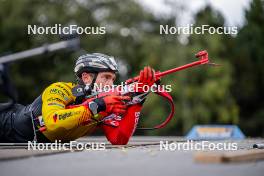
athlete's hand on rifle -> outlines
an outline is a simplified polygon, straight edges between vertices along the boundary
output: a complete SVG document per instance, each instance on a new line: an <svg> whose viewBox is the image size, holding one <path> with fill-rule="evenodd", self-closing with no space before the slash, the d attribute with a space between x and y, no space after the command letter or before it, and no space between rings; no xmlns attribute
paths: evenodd
<svg viewBox="0 0 264 176"><path fill-rule="evenodd" d="M138 91L140 92L144 92L143 86L148 86L150 88L157 80L155 74L155 70L149 66L145 66L147 67L144 67L144 69L140 71L139 79L138 82L137 87L138 85Z"/></svg>
<svg viewBox="0 0 264 176"><path fill-rule="evenodd" d="M94 104L95 102L97 106L96 112L101 114L104 116L109 115L114 113L114 114L118 115L122 115L125 113L127 109L127 104L126 106L125 101L129 101L132 99L128 96L124 96L112 95L106 95L106 96L99 98L93 100ZM93 111L91 108L90 109Z"/></svg>

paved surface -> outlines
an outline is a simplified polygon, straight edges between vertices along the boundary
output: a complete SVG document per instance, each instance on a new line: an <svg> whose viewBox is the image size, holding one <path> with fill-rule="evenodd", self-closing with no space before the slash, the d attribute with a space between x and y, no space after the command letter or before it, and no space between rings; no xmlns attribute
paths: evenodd
<svg viewBox="0 0 264 176"><path fill-rule="evenodd" d="M116 176L131 175L180 175L207 176L212 175L229 176L244 175L246 176L263 175L264 171L264 161L241 163L217 164L205 164L195 163L193 159L193 155L196 151L160 151L159 140L174 142L184 141L184 138L174 137L134 137L128 146L116 146L106 145L107 150L99 151L91 151L85 150L80 152L52 153L49 155L32 155L28 157L0 161L0 176L35 175L41 176L52 175L95 175L112 175ZM252 144L263 141L263 139L248 139L241 141L236 141L238 144L239 150L247 150L252 148ZM83 138L78 141L85 142L106 142L104 138L94 138ZM14 154L20 150L20 154L22 149L1 149L0 151L6 151L7 156L9 151ZM224 141L227 142L235 142L233 141Z"/></svg>

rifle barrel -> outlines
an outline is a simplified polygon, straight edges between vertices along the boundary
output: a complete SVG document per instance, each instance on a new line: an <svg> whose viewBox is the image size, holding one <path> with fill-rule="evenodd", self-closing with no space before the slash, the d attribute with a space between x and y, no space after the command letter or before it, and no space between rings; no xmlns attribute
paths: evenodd
<svg viewBox="0 0 264 176"><path fill-rule="evenodd" d="M208 64L209 62L208 55L207 51L203 50L204 51L201 51L196 54L196 58L199 58L199 60L188 64L171 69L163 72L159 72L155 73L156 78L158 79L166 75L182 70L195 66L199 65ZM135 77L130 79L125 82L128 83L134 82L139 80L139 76L137 76Z"/></svg>

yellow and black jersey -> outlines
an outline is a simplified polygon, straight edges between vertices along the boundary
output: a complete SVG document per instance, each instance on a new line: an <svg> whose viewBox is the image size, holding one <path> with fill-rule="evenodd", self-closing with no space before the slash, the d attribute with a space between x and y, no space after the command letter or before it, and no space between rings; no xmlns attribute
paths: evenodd
<svg viewBox="0 0 264 176"><path fill-rule="evenodd" d="M92 132L95 128L97 124L93 122L91 123L93 115L87 107L83 106L75 107L77 108L67 109L66 106L74 102L76 98L72 93L72 89L75 85L72 83L59 82L52 84L46 88L42 94L42 115L41 117L46 129L43 133L47 138L51 141L59 140L66 141L74 140L80 137L88 134Z"/></svg>

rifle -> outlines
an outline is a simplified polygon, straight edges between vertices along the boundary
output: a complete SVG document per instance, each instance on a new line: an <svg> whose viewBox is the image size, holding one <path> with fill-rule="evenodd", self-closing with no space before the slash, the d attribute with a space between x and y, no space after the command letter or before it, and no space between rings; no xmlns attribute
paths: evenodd
<svg viewBox="0 0 264 176"><path fill-rule="evenodd" d="M155 75L157 79L158 80L163 77L169 74L171 74L185 69L196 66L201 65L220 66L217 64L209 62L208 54L206 50L204 50L199 52L195 55L199 60L182 66L178 67L162 72L156 72ZM175 112L174 103L172 97L169 93L164 90L157 90L155 93L163 98L169 102L170 108L171 109L170 113L164 122L151 128L136 128L139 129L144 130L148 130L159 129L165 127L170 121L173 117ZM129 106L141 103L146 97L149 93L149 92L140 93L128 91L128 90L132 90L130 89L119 90L117 94L129 96L131 97L131 101L125 103ZM116 91L108 91L110 92L105 92L95 93L88 96L85 100L86 103L92 101L97 98L103 97L107 95L115 93L116 95ZM96 123L102 122L107 125L111 125L111 126L115 127L118 125L112 124L107 124L107 120L115 118L115 117L114 113L110 115L105 117L101 120L100 121L96 121ZM137 82L138 82L140 76L136 76L136 77L126 80L125 82L128 87L132 85ZM77 105L71 105L66 108L73 108L78 107L83 105L81 104ZM83 90L79 90L79 92L86 92Z"/></svg>

